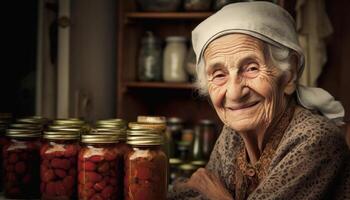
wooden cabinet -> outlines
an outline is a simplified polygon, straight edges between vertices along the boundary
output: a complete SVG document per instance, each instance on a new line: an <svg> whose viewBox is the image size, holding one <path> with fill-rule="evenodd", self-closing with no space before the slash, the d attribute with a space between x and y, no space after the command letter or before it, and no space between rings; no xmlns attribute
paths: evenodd
<svg viewBox="0 0 350 200"><path fill-rule="evenodd" d="M153 32L164 41L165 37L170 36L183 36L190 40L191 30L199 23L212 14L209 12L138 12L133 1L118 0L118 31L117 62L117 116L130 121L136 120L137 115L163 115L167 117L175 116L182 118L187 122L194 123L201 119L208 118L213 120L220 124L220 121L217 116L208 99L198 96L192 83L177 83L155 82L139 82L137 79L137 71L138 57L140 46L140 40L144 33L149 30Z"/></svg>

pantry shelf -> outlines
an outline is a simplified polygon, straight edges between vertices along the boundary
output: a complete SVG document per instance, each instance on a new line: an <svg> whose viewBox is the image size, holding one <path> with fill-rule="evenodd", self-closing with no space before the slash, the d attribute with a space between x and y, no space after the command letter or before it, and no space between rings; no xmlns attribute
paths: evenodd
<svg viewBox="0 0 350 200"><path fill-rule="evenodd" d="M208 17L213 13L211 12L130 12L126 14L127 19L204 19Z"/></svg>
<svg viewBox="0 0 350 200"><path fill-rule="evenodd" d="M127 82L126 85L127 88L143 88L166 89L193 89L195 88L193 84L191 83L176 83L158 82Z"/></svg>

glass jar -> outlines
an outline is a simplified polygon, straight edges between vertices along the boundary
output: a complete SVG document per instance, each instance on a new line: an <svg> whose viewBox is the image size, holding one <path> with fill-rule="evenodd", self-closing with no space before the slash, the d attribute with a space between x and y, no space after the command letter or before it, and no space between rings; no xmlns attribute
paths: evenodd
<svg viewBox="0 0 350 200"><path fill-rule="evenodd" d="M116 145L114 145L118 142L117 136L113 135L95 134L82 135L81 139L82 147L79 153L78 168L78 195L80 200L97 199L123 199L120 185L123 178L119 167L122 157Z"/></svg>
<svg viewBox="0 0 350 200"><path fill-rule="evenodd" d="M160 40L156 38L152 32L148 31L147 31L145 36L143 37L141 42L141 46L138 59L138 79L141 81L160 81L161 79L162 74L161 70L162 66L162 53Z"/></svg>
<svg viewBox="0 0 350 200"><path fill-rule="evenodd" d="M211 4L211 0L185 0L184 3L184 7L186 11L208 11L210 8Z"/></svg>
<svg viewBox="0 0 350 200"><path fill-rule="evenodd" d="M127 125L125 120L117 118L113 119L108 119L98 120L95 125L96 128L101 128L117 130L125 130L127 129Z"/></svg>
<svg viewBox="0 0 350 200"><path fill-rule="evenodd" d="M169 157L172 158L179 158L180 154L180 153L178 150L178 144L182 139L183 121L181 118L173 117L167 119L167 125L166 134L169 139Z"/></svg>
<svg viewBox="0 0 350 200"><path fill-rule="evenodd" d="M185 45L186 40L184 37L176 36L166 37L166 46L164 51L163 62L163 80L167 82L186 82L188 78L184 67L185 67L186 49L186 43Z"/></svg>
<svg viewBox="0 0 350 200"><path fill-rule="evenodd" d="M124 189L125 199L128 200L165 200L167 195L167 184L168 158L161 148L162 140L160 136L146 131L142 134L139 132L135 133L133 129L128 131L127 143L131 145L132 149L127 155L125 159L125 168Z"/></svg>
<svg viewBox="0 0 350 200"><path fill-rule="evenodd" d="M205 160L209 160L210 155L215 144L217 137L217 135L215 129L215 125L213 121L206 119L204 119L199 122L202 139L203 145L202 143L203 152L203 156Z"/></svg>
<svg viewBox="0 0 350 200"><path fill-rule="evenodd" d="M166 124L164 123L150 123L134 122L130 122L129 124L129 128L136 131L141 130L142 133L144 129L149 130L153 130L155 134L159 134L161 137L163 141L162 148L168 157L169 150L169 146L168 141L165 134L166 126Z"/></svg>
<svg viewBox="0 0 350 200"><path fill-rule="evenodd" d="M43 137L43 143L40 150L41 161L40 170L41 183L40 187L41 191L41 200L63 199L62 200L76 199L76 194L77 165L78 153L80 148L79 145L80 129L70 129L72 130L45 131Z"/></svg>
<svg viewBox="0 0 350 200"><path fill-rule="evenodd" d="M4 166L4 187L5 197L11 199L21 199L40 198L40 153L39 155L40 147L40 140L41 132L39 131L19 129L7 129L6 135L9 139L8 143L4 146L3 150Z"/></svg>

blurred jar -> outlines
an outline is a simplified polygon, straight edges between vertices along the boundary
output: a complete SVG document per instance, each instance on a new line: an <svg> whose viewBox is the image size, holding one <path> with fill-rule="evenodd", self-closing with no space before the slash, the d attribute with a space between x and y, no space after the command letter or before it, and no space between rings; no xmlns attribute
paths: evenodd
<svg viewBox="0 0 350 200"><path fill-rule="evenodd" d="M214 122L208 119L204 119L199 122L200 130L201 134L203 138L202 140L203 144L202 146L203 152L203 156L205 160L209 160L210 155L215 144L217 137L215 126Z"/></svg>
<svg viewBox="0 0 350 200"><path fill-rule="evenodd" d="M184 163L183 162L181 159L175 158L170 158L169 160L170 170L170 174L169 179L170 177L169 184L172 184L174 180L175 180L181 176L181 172L179 168L180 165Z"/></svg>
<svg viewBox="0 0 350 200"><path fill-rule="evenodd" d="M205 159L203 149L203 135L201 131L199 126L196 126L194 132L194 136L192 146L192 150L191 152L192 156L192 160L203 160Z"/></svg>
<svg viewBox="0 0 350 200"><path fill-rule="evenodd" d="M176 157L179 158L180 154L180 153L178 150L177 143L181 141L182 139L182 132L184 124L183 120L180 118L174 117L172 117L167 119L167 127L166 132L167 136L169 139L169 157L172 158Z"/></svg>
<svg viewBox="0 0 350 200"><path fill-rule="evenodd" d="M10 124L11 118L6 118L6 115L4 116L3 117L4 113L0 113L0 193L3 189L3 169L3 158L2 151L3 153L3 148L6 144L8 140L7 139L5 135L6 134L6 130Z"/></svg>
<svg viewBox="0 0 350 200"><path fill-rule="evenodd" d="M209 11L210 9L211 4L211 0L185 0L184 3L184 9L187 11Z"/></svg>
<svg viewBox="0 0 350 200"><path fill-rule="evenodd" d="M67 130L49 131L45 131L43 137L43 144L40 151L41 161L40 171L41 177L41 200L62 199L76 199L77 197L76 185L77 173L77 162L78 154L80 147L79 148L80 129L65 129Z"/></svg>
<svg viewBox="0 0 350 200"><path fill-rule="evenodd" d="M162 143L162 139L160 135L156 134L151 130L145 130L142 134L140 131L128 130L127 143L132 146L132 149L125 158L125 170L124 187L125 199L128 200L154 199L165 200L167 195L168 178L167 174L168 164L168 158L161 148Z"/></svg>
<svg viewBox="0 0 350 200"><path fill-rule="evenodd" d="M180 173L181 177L183 177L190 178L193 173L197 170L197 167L191 164L183 164L179 166Z"/></svg>
<svg viewBox="0 0 350 200"><path fill-rule="evenodd" d="M141 11L154 12L173 12L178 10L181 5L181 0L136 0L136 2Z"/></svg>
<svg viewBox="0 0 350 200"><path fill-rule="evenodd" d="M162 76L162 55L161 44L158 38L156 38L152 32L148 31L147 31L145 36L142 38L141 42L141 46L139 55L138 66L138 79L141 81L160 81Z"/></svg>
<svg viewBox="0 0 350 200"><path fill-rule="evenodd" d="M123 177L120 168L120 163L123 159L120 152L115 144L116 144L118 140L117 136L112 135L94 134L87 134L81 136L82 147L79 153L78 168L78 189L79 199L122 199L122 190L121 185Z"/></svg>
<svg viewBox="0 0 350 200"><path fill-rule="evenodd" d="M40 139L41 133L40 131L19 129L7 129L6 136L10 139L3 148L4 168L4 188L5 198L14 199L25 199L40 198L40 153L39 155L40 147Z"/></svg>
<svg viewBox="0 0 350 200"><path fill-rule="evenodd" d="M181 141L177 142L177 150L179 153L178 159L179 157L182 161L186 162L191 161L192 158L191 153L191 143L190 143L186 141Z"/></svg>
<svg viewBox="0 0 350 200"><path fill-rule="evenodd" d="M240 2L242 0L214 0L214 2L213 6L214 10L218 10L225 6L226 5L232 3Z"/></svg>
<svg viewBox="0 0 350 200"><path fill-rule="evenodd" d="M196 56L194 51L192 45L188 48L185 66L186 71L189 76L191 82L195 81L196 77Z"/></svg>
<svg viewBox="0 0 350 200"><path fill-rule="evenodd" d="M176 36L166 37L166 46L164 51L163 62L163 80L167 82L186 82L188 79L187 75L185 71L184 66L186 54L186 40L184 37Z"/></svg>

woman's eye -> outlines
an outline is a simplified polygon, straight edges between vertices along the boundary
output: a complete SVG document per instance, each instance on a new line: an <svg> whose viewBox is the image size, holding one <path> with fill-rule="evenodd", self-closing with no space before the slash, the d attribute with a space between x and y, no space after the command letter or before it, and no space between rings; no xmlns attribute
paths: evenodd
<svg viewBox="0 0 350 200"><path fill-rule="evenodd" d="M258 74L259 70L259 66L257 64L253 63L250 63L252 64L248 64L244 69L243 72L244 76L246 76L250 78L253 78Z"/></svg>
<svg viewBox="0 0 350 200"><path fill-rule="evenodd" d="M214 72L211 76L212 77L211 79L214 84L220 85L224 83L226 79L226 74L224 72L220 71L218 71Z"/></svg>

